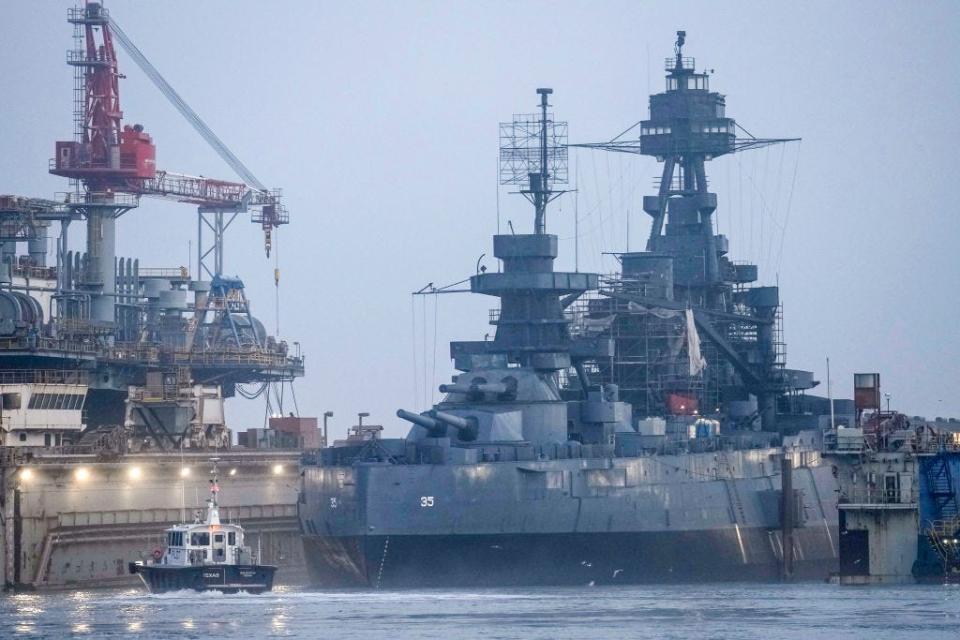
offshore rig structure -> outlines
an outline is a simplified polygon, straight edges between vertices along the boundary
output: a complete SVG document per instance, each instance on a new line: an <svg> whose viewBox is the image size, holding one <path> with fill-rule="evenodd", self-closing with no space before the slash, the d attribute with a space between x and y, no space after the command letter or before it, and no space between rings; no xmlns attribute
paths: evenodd
<svg viewBox="0 0 960 640"><path fill-rule="evenodd" d="M242 280L224 273L224 234L241 213L262 227L269 258L274 230L290 221L279 190L266 189L159 74L99 2L90 1L69 11L68 20L74 27L74 48L67 52L67 63L74 69L73 140L57 141L49 173L70 179L70 189L52 199L0 195L0 447L35 447L77 444L98 444L125 451L226 447L231 437L225 425L223 401L238 393L248 397L270 393L270 386L290 382L304 373L303 355L269 332L252 313ZM124 124L120 100L117 43L243 181L235 182L185 175L157 169L155 143L141 124ZM117 221L135 210L143 197L166 198L198 207L195 274L184 266L154 268L141 265L136 257L117 256ZM77 224L85 225L86 247L72 249L68 233ZM52 227L56 232L53 265L47 262Z"/></svg>
<svg viewBox="0 0 960 640"><path fill-rule="evenodd" d="M804 393L817 385L812 372L786 368L781 326L781 308L778 286L758 286L758 265L731 260L728 239L715 231L713 217L718 197L709 190L705 162L724 155L797 140L793 138L755 138L726 114L725 96L709 89L710 74L696 69L695 59L682 55L686 33L679 30L674 55L665 59L666 90L649 97L649 118L641 120L610 141L572 146L655 157L663 166L656 195L643 196L643 209L653 220L645 251L617 253L621 272L602 278L598 294L581 299L573 308L575 334L612 339L616 347L612 356L595 360L584 372L595 382L618 385L622 399L632 404L635 416L700 416L718 419L726 428L786 432L818 427L815 417L828 412L825 398L814 408ZM639 137L626 135L639 127Z"/></svg>

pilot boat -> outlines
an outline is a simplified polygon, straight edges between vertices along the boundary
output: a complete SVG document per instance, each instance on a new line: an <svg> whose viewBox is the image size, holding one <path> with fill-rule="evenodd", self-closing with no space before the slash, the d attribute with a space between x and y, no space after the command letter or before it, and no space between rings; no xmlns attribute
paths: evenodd
<svg viewBox="0 0 960 640"><path fill-rule="evenodd" d="M152 560L129 563L129 572L140 576L150 593L184 590L258 593L271 590L276 566L258 564L249 547L244 546L244 530L239 524L221 523L218 502L219 484L217 475L216 458L214 458L205 520L201 521L199 517L191 524L178 524L166 529L166 548L156 550Z"/></svg>

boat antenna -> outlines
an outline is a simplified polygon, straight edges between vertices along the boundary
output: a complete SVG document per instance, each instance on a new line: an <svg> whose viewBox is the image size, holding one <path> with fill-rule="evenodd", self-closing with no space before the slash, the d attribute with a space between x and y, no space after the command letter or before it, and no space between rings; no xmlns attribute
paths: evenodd
<svg viewBox="0 0 960 640"><path fill-rule="evenodd" d="M217 457L211 457L210 460L212 464L210 484L211 498L211 503L214 508L218 507L217 495L220 491L218 481L218 472L217 463L220 459Z"/></svg>
<svg viewBox="0 0 960 640"><path fill-rule="evenodd" d="M212 464L210 483L210 491L211 495L208 501L207 525L220 525L219 508L217 496L220 490L218 480L217 457L212 457L210 460Z"/></svg>

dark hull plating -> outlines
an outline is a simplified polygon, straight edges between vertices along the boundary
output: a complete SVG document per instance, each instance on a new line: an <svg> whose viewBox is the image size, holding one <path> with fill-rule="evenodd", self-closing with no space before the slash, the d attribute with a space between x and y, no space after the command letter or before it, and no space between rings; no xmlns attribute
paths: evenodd
<svg viewBox="0 0 960 640"><path fill-rule="evenodd" d="M130 564L130 572L139 575L151 593L158 593L181 590L214 591L233 593L241 591L256 593L271 591L276 567L265 565L226 565L187 567L156 566Z"/></svg>
<svg viewBox="0 0 960 640"><path fill-rule="evenodd" d="M565 534L331 537L305 536L306 557L315 584L326 587L453 587L594 584L779 580L782 576L782 561L778 553L778 533L762 529L731 529L661 532ZM831 540L836 540L836 528L798 531L794 568L794 578L823 580L838 567Z"/></svg>

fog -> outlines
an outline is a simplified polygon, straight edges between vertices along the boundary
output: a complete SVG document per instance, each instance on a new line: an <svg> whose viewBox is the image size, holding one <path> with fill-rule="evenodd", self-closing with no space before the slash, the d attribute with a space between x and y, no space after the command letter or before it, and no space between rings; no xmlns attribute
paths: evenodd
<svg viewBox="0 0 960 640"><path fill-rule="evenodd" d="M306 353L307 376L295 383L297 408L305 416L334 411L333 432L340 435L362 410L394 436L406 431L395 409L423 410L452 372L447 342L483 338L493 300L467 294L412 298L411 291L463 280L482 263L495 269L490 235L510 220L519 233L532 228L532 208L520 197L497 187L498 122L535 109L537 87L552 87L555 117L569 122L570 142L607 140L647 115L647 95L663 89L663 59L671 54L676 29L688 31L686 53L714 72L710 88L727 95L727 114L756 136L802 137L802 142L720 158L707 164L712 190L719 194L718 229L730 238L731 258L758 262L762 284L780 284L789 367L815 370L825 395L825 358L830 356L835 395L850 397L853 371L879 371L892 406L912 415L960 416L960 307L958 296L960 222L956 202L956 146L960 140L960 5L954 2L654 3L620 2L279 2L170 0L163 2L106 2L114 18L151 61L263 183L283 188L292 222L278 232L280 335ZM63 62L73 28L66 23L67 2L6 1L1 26L0 192L45 197L66 189L66 180L46 173L54 142L72 134L72 70ZM642 248L650 225L639 204L661 169L653 158L579 150L570 154L578 195L565 195L550 208L548 230L562 238L558 269L611 272L616 264L602 252ZM158 168L230 179L236 178L121 51L121 100L127 124L140 123L155 138ZM118 255L137 256L148 267L187 266L198 223L193 206L146 200L118 222ZM241 218L228 232L225 270L244 279L257 316L275 332L274 260L265 258L260 228ZM263 424L264 403L234 399L229 403L230 426L237 430ZM82 233L73 232L71 248L83 247Z"/></svg>

